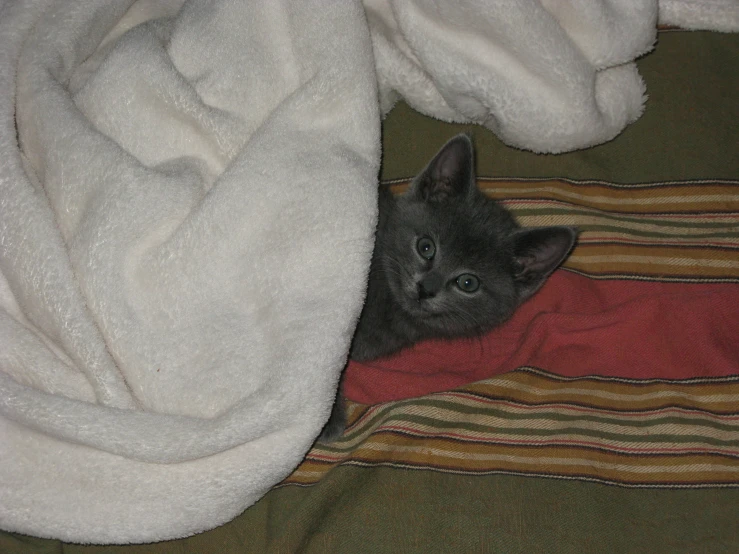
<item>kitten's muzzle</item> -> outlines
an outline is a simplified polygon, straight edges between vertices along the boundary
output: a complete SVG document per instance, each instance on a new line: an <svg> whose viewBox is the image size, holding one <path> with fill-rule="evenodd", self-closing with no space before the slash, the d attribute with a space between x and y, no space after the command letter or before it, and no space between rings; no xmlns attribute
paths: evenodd
<svg viewBox="0 0 739 554"><path fill-rule="evenodd" d="M437 274L432 273L427 275L417 283L418 295L418 302L432 298L440 291L443 285L443 279Z"/></svg>

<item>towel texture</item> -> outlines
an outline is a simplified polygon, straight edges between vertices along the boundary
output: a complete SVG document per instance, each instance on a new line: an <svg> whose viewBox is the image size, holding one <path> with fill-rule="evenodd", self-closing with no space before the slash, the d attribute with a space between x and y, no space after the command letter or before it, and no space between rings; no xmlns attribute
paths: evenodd
<svg viewBox="0 0 739 554"><path fill-rule="evenodd" d="M245 6L244 2L137 3L110 1L8 3L2 16L2 267L0 325L0 430L0 520L4 528L74 541L113 542L146 541L187 535L228 521L288 474L300 460L325 422L361 304L373 237L379 152L379 117L369 35L359 3L269 1Z"/></svg>
<svg viewBox="0 0 739 554"><path fill-rule="evenodd" d="M646 90L632 60L652 47L656 37L657 1L611 1L573 0L558 3L550 0L436 2L432 0L366 0L378 73L382 109L386 113L400 96L416 110L452 122L472 122L488 127L509 145L537 152L563 152L609 141L642 113Z"/></svg>
<svg viewBox="0 0 739 554"><path fill-rule="evenodd" d="M659 23L666 25L670 25L692 30L712 30L724 32L739 32L739 3L735 0L659 0Z"/></svg>

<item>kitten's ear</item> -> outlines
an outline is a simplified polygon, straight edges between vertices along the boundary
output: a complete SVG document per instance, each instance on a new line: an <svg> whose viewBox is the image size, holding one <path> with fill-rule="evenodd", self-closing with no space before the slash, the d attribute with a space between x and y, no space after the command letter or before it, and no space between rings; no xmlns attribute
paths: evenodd
<svg viewBox="0 0 739 554"><path fill-rule="evenodd" d="M572 227L557 226L525 229L514 232L513 236L514 252L514 279L518 286L520 302L527 299L541 287L548 277L564 260L571 251L577 237L578 230Z"/></svg>
<svg viewBox="0 0 739 554"><path fill-rule="evenodd" d="M414 180L411 186L411 192L423 201L442 202L452 196L465 196L475 186L475 181L473 157L473 148L470 138L466 135L462 134L453 138L440 150L423 171Z"/></svg>

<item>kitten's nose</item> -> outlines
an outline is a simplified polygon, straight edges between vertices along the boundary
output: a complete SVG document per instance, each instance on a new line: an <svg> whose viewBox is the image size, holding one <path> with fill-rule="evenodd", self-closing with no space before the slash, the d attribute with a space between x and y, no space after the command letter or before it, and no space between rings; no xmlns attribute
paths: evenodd
<svg viewBox="0 0 739 554"><path fill-rule="evenodd" d="M435 274L430 274L425 276L422 280L417 283L418 293L418 299L419 301L432 298L438 293L441 287L442 283L441 277Z"/></svg>

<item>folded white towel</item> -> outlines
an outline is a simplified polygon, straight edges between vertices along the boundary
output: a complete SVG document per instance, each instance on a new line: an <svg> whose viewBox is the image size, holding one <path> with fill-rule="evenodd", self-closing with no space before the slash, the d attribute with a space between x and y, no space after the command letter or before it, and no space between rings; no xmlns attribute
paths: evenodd
<svg viewBox="0 0 739 554"><path fill-rule="evenodd" d="M725 32L739 32L739 0L659 0L659 24L670 25L692 30L711 30Z"/></svg>
<svg viewBox="0 0 739 554"><path fill-rule="evenodd" d="M374 231L380 123L369 34L360 2L296 1L210 1L137 3L100 0L80 2L10 2L0 16L0 108L1 112L0 285L0 526L11 530L81 542L152 541L190 534L229 521L297 466L326 420L363 296ZM123 33L125 29L154 15L166 16Z"/></svg>
<svg viewBox="0 0 739 554"><path fill-rule="evenodd" d="M657 0L563 1L543 0L438 2L431 0L365 0L374 46L383 112L387 112L400 96L420 112L453 122L471 122L486 126L508 144L533 151L554 153L587 147L610 140L642 114L646 90L632 60L650 49L656 38Z"/></svg>

